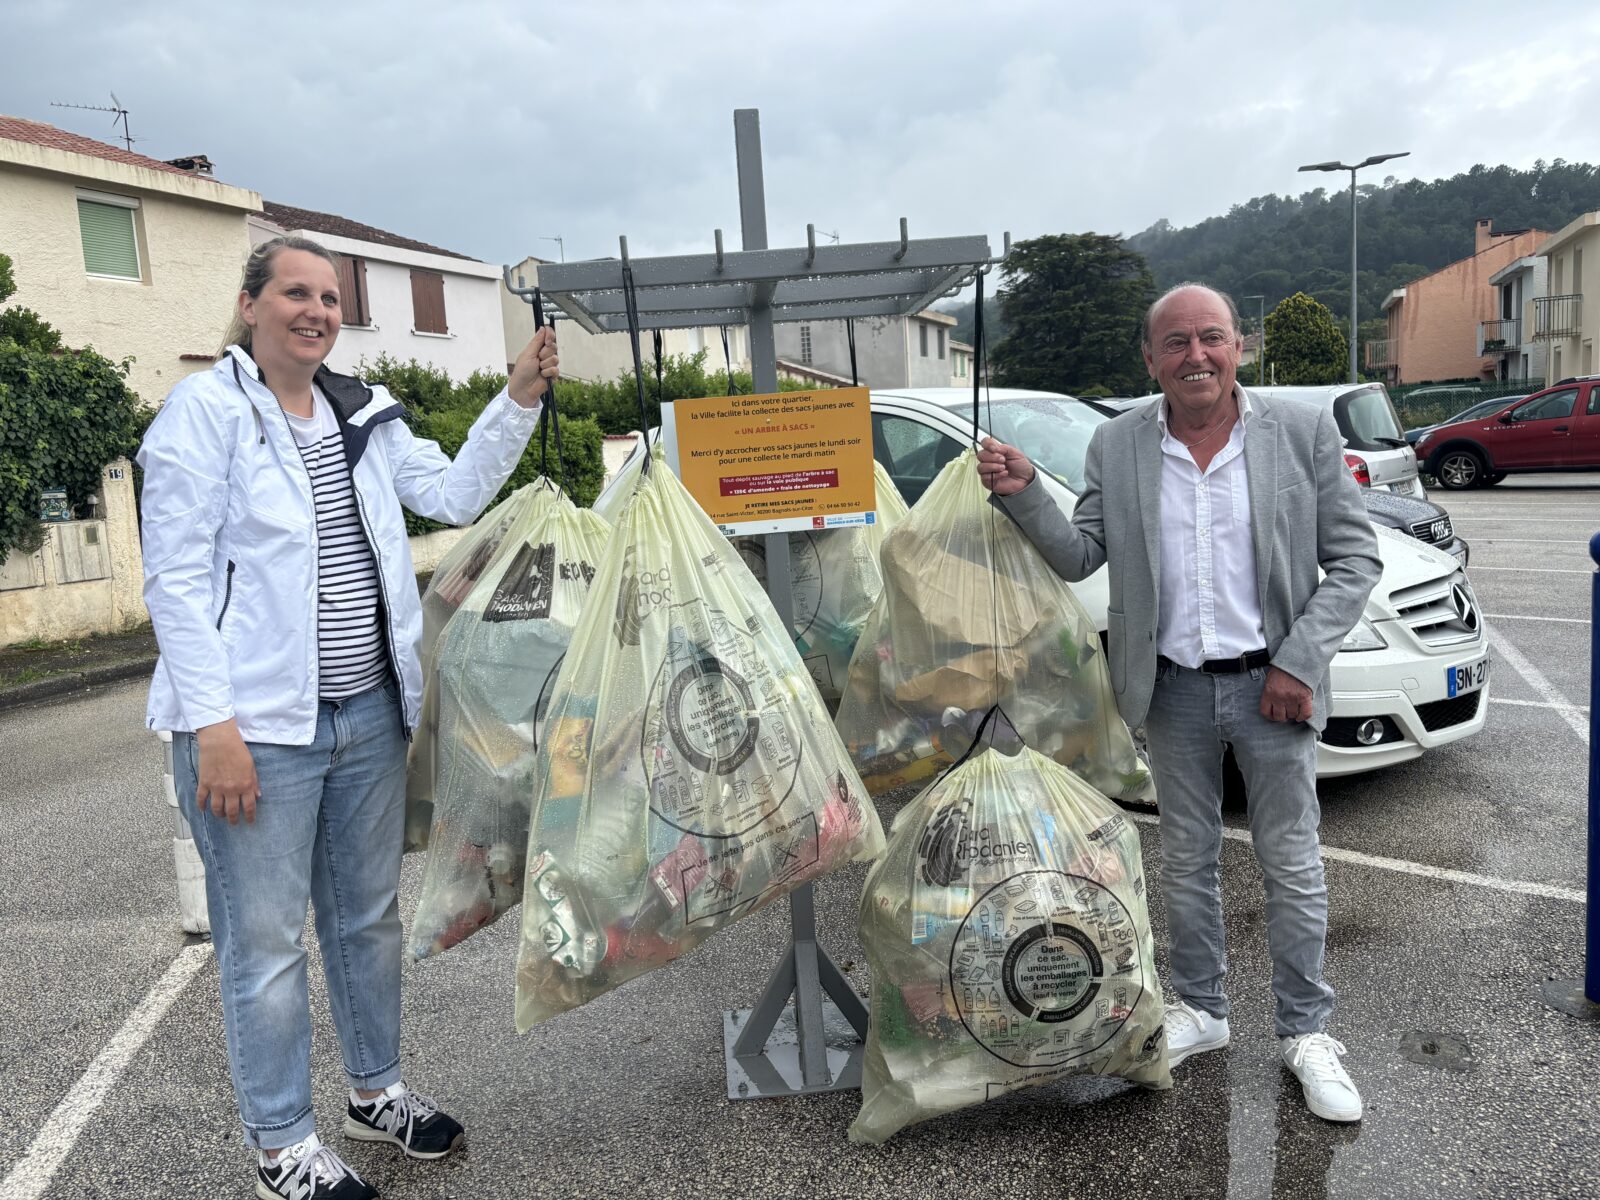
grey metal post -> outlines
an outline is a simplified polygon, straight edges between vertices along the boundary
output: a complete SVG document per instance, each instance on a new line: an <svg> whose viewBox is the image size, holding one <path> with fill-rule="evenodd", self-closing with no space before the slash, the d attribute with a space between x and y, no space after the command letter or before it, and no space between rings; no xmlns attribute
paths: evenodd
<svg viewBox="0 0 1600 1200"><path fill-rule="evenodd" d="M762 1059L771 1034L792 994L802 1090L823 1090L833 1086L858 1086L856 1071L835 1079L830 1068L823 1009L823 987L843 978L816 943L814 888L808 882L790 894L791 946L759 1002L744 1021L732 1053L765 1094L789 1089L748 1071L752 1059ZM745 251L768 249L758 109L741 109L734 112L737 171L740 196L742 246ZM758 285L751 302L749 327L753 382L756 392L777 392L776 357L771 285ZM767 590L786 633L794 628L794 616L788 532L765 536ZM854 1010L836 1001L864 1038L866 1013L851 990Z"/></svg>
<svg viewBox="0 0 1600 1200"><path fill-rule="evenodd" d="M1356 168L1351 168L1351 293L1349 359L1349 383L1354 384L1358 382L1358 323L1357 234L1357 211Z"/></svg>
<svg viewBox="0 0 1600 1200"><path fill-rule="evenodd" d="M1355 165L1334 161L1303 165L1299 168L1300 172L1349 170L1351 177L1351 301L1349 347L1349 383L1358 382L1357 341L1358 312L1357 247L1357 206L1356 173L1364 167L1407 156L1410 151L1370 156Z"/></svg>

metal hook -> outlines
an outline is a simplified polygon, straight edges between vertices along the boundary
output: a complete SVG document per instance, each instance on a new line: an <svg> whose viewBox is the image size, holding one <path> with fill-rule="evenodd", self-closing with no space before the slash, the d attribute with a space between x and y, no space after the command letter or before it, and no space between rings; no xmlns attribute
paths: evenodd
<svg viewBox="0 0 1600 1200"><path fill-rule="evenodd" d="M807 269L811 268L814 262L816 254L816 234L814 222L806 225L808 254L804 264Z"/></svg>
<svg viewBox="0 0 1600 1200"><path fill-rule="evenodd" d="M626 235L619 235L620 250L620 254L622 262L625 266L630 265L628 243Z"/></svg>
<svg viewBox="0 0 1600 1200"><path fill-rule="evenodd" d="M1008 257L1011 251L1012 240L1010 231L1003 232L1003 251L1002 258Z"/></svg>
<svg viewBox="0 0 1600 1200"><path fill-rule="evenodd" d="M900 250L893 255L893 261L901 261L908 252L908 219L903 216L900 220Z"/></svg>
<svg viewBox="0 0 1600 1200"><path fill-rule="evenodd" d="M715 269L717 273L722 273L724 269L724 255L723 232L720 228L714 230L715 250Z"/></svg>

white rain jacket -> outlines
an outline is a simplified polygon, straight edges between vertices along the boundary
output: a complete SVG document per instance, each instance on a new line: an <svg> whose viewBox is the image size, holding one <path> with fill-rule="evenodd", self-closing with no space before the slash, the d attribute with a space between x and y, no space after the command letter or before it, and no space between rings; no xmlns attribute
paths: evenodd
<svg viewBox="0 0 1600 1200"><path fill-rule="evenodd" d="M179 382L147 433L136 458L145 471L141 502L145 600L161 650L149 698L147 722L151 729L193 731L235 716L244 740L305 746L315 737L319 691L317 615L317 537L310 481L286 418L247 352L232 346L214 368ZM453 463L433 441L416 438L401 419L402 407L386 390L321 369L316 377L339 421L363 525L377 564L388 651L400 683L406 736L416 725L422 690L420 661L421 609L401 505L423 516L459 526L475 519L513 471L537 422L540 406L523 409L503 391L481 413Z"/></svg>

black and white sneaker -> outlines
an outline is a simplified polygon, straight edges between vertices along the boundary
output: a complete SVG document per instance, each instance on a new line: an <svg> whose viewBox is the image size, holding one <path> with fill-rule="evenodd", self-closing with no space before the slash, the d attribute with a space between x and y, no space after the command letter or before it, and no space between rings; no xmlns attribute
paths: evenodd
<svg viewBox="0 0 1600 1200"><path fill-rule="evenodd" d="M415 1159L430 1160L444 1157L464 1142L464 1130L460 1123L440 1110L432 1100L412 1091L401 1081L389 1086L383 1094L370 1100L363 1100L352 1090L349 1096L344 1131L347 1136L358 1140L390 1143L400 1148L407 1156Z"/></svg>
<svg viewBox="0 0 1600 1200"><path fill-rule="evenodd" d="M368 1185L313 1133L302 1141L280 1152L274 1160L259 1151L256 1195L262 1200L377 1200L379 1193Z"/></svg>

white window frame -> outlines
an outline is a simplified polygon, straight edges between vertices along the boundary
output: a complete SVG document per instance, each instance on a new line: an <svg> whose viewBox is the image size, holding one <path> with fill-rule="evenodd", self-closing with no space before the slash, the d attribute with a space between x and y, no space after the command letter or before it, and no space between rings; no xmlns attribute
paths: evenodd
<svg viewBox="0 0 1600 1200"><path fill-rule="evenodd" d="M89 278L136 284L144 284L144 259L139 235L138 220L141 204L139 199L81 188L75 188L74 215L78 213L76 202L80 200L130 210L134 215L130 217L130 227L132 232L135 263L139 273L137 277L106 274L85 270L85 274ZM80 253L82 235L80 216Z"/></svg>

